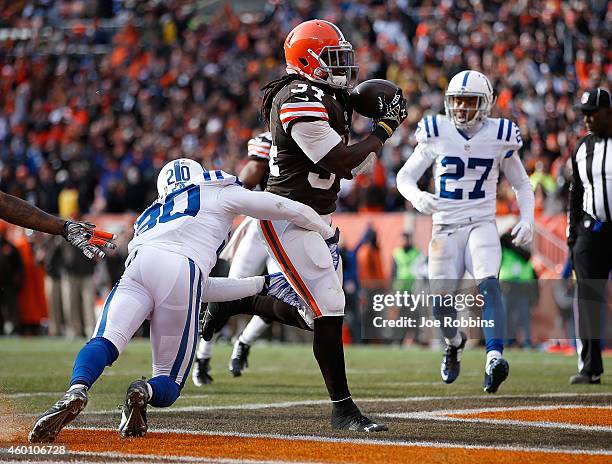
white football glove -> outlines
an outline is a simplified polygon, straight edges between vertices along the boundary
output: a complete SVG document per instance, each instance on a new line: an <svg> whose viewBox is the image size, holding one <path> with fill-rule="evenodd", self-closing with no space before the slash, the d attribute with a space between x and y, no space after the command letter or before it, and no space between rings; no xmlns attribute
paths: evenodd
<svg viewBox="0 0 612 464"><path fill-rule="evenodd" d="M418 196L413 203L413 206L420 212L424 214L431 215L438 211L438 197L428 192L421 191Z"/></svg>
<svg viewBox="0 0 612 464"><path fill-rule="evenodd" d="M526 246L532 241L533 237L534 228L532 223L526 220L522 220L515 225L511 232L511 234L514 238L512 242L515 246Z"/></svg>

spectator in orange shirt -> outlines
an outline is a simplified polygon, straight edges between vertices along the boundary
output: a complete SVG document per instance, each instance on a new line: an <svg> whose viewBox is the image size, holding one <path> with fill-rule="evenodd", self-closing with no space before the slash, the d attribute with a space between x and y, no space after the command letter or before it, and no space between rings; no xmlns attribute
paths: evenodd
<svg viewBox="0 0 612 464"><path fill-rule="evenodd" d="M363 288L378 289L385 287L385 274L383 269L381 253L377 240L377 233L373 228L368 240L361 248L358 253L358 263L359 277Z"/></svg>

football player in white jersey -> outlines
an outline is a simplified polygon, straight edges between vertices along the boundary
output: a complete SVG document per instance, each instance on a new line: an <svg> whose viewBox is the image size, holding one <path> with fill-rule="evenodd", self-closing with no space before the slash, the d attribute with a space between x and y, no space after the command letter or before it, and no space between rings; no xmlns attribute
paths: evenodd
<svg viewBox="0 0 612 464"><path fill-rule="evenodd" d="M238 227L218 258L232 262L227 276L231 278L240 278L260 275L264 270L270 274L282 272L275 261L268 255L264 243L259 234L257 221L247 216ZM269 174L269 154L272 142L271 132L263 132L250 139L247 144L247 151L248 161L239 174L239 178L246 188L265 190L266 185ZM255 314L236 339L229 363L229 369L233 376L238 377L247 366L250 346L270 325L269 321ZM207 341L201 340L198 346L192 374L193 383L197 386L201 386L212 383L213 379L210 373L210 363L214 340Z"/></svg>
<svg viewBox="0 0 612 464"><path fill-rule="evenodd" d="M494 393L510 372L508 362L502 358L505 315L498 278L501 256L501 248L495 221L497 181L501 169L513 186L520 211L520 220L512 232L516 246L526 246L532 239L534 224L534 195L527 175L518 154L522 142L518 127L511 120L488 118L495 101L491 83L484 74L474 71L463 71L452 77L445 95L446 116L436 115L424 117L419 124L416 134L418 145L397 176L398 191L422 213L432 215L433 229L429 250L429 276L433 293L453 293L466 270L476 280L484 303L482 319L493 321L494 327L484 328L487 355L485 367L484 391ZM445 316L456 319L456 311L434 307L434 314L441 322L446 346L441 367L441 375L444 382L451 383L458 377L460 370L460 357L467 339L466 335L451 324L444 324ZM431 164L434 164L435 194L422 191L417 187L417 181Z"/></svg>
<svg viewBox="0 0 612 464"><path fill-rule="evenodd" d="M288 220L299 227L319 233L326 239L334 236L334 231L309 206L266 192L253 192L243 188L236 177L220 171L206 171L195 160L179 159L165 165L158 177L158 199L138 217L134 225L135 235L129 245L125 272L110 292L91 339L80 351L75 361L69 389L62 398L36 420L29 436L30 442L52 442L63 427L77 416L87 403L87 392L106 367L114 362L145 319L150 319L153 366L153 377L148 380L137 380L128 387L119 430L121 436L143 436L147 431L146 406L167 407L173 404L179 396L191 366L198 336L198 315L200 302L223 301L254 295L265 290L266 277L254 277L243 279L213 279L208 276L227 237L236 214L246 214L261 219Z"/></svg>

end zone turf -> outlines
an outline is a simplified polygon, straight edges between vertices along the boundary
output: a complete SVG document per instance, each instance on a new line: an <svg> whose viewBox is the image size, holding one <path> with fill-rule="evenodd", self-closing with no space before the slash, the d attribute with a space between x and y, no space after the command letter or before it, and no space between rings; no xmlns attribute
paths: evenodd
<svg viewBox="0 0 612 464"><path fill-rule="evenodd" d="M575 358L532 352L508 352L513 375L496 396L481 393L483 352L471 351L464 355L462 376L453 386L443 385L436 376L440 353L420 349L402 350L391 347L359 347L347 349L349 377L353 393L365 412L388 423L391 431L370 436L334 431L328 426L329 408L320 376L308 345L256 346L251 357L251 370L236 380L225 369L230 346L217 348L213 364L214 384L200 389L188 383L175 407L164 410L149 409L150 432L145 439L120 440L116 432L119 419L117 408L129 383L150 368L149 345L136 341L92 390L87 410L57 439L70 450L67 456L17 455L8 453L9 445L26 444L22 425L31 423L35 415L53 403L65 388L72 361L81 344L39 339L12 339L0 341L5 363L0 368L0 388L11 406L9 432L0 436L0 459L101 461L132 460L151 462L167 460L193 462L270 462L430 462L463 463L470 461L503 463L528 462L611 462L612 454L612 388L605 383L599 386L568 386L567 379L575 370ZM536 383L533 372L540 372Z"/></svg>

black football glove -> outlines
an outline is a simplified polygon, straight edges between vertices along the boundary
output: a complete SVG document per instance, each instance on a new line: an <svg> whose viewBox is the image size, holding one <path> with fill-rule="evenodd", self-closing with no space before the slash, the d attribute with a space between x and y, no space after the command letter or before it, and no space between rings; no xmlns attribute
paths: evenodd
<svg viewBox="0 0 612 464"><path fill-rule="evenodd" d="M399 126L407 117L406 104L406 100L403 96L401 89L398 89L391 102L386 102L384 96L380 95L378 98L379 107L386 113L380 118L373 119L373 134L379 138L383 143L392 136L395 131Z"/></svg>
<svg viewBox="0 0 612 464"><path fill-rule="evenodd" d="M67 241L82 251L87 258L92 259L95 255L103 259L105 256L104 248L113 249L117 247L112 241L117 237L113 234L102 230L96 230L95 225L87 222L82 222L66 221L62 235Z"/></svg>

